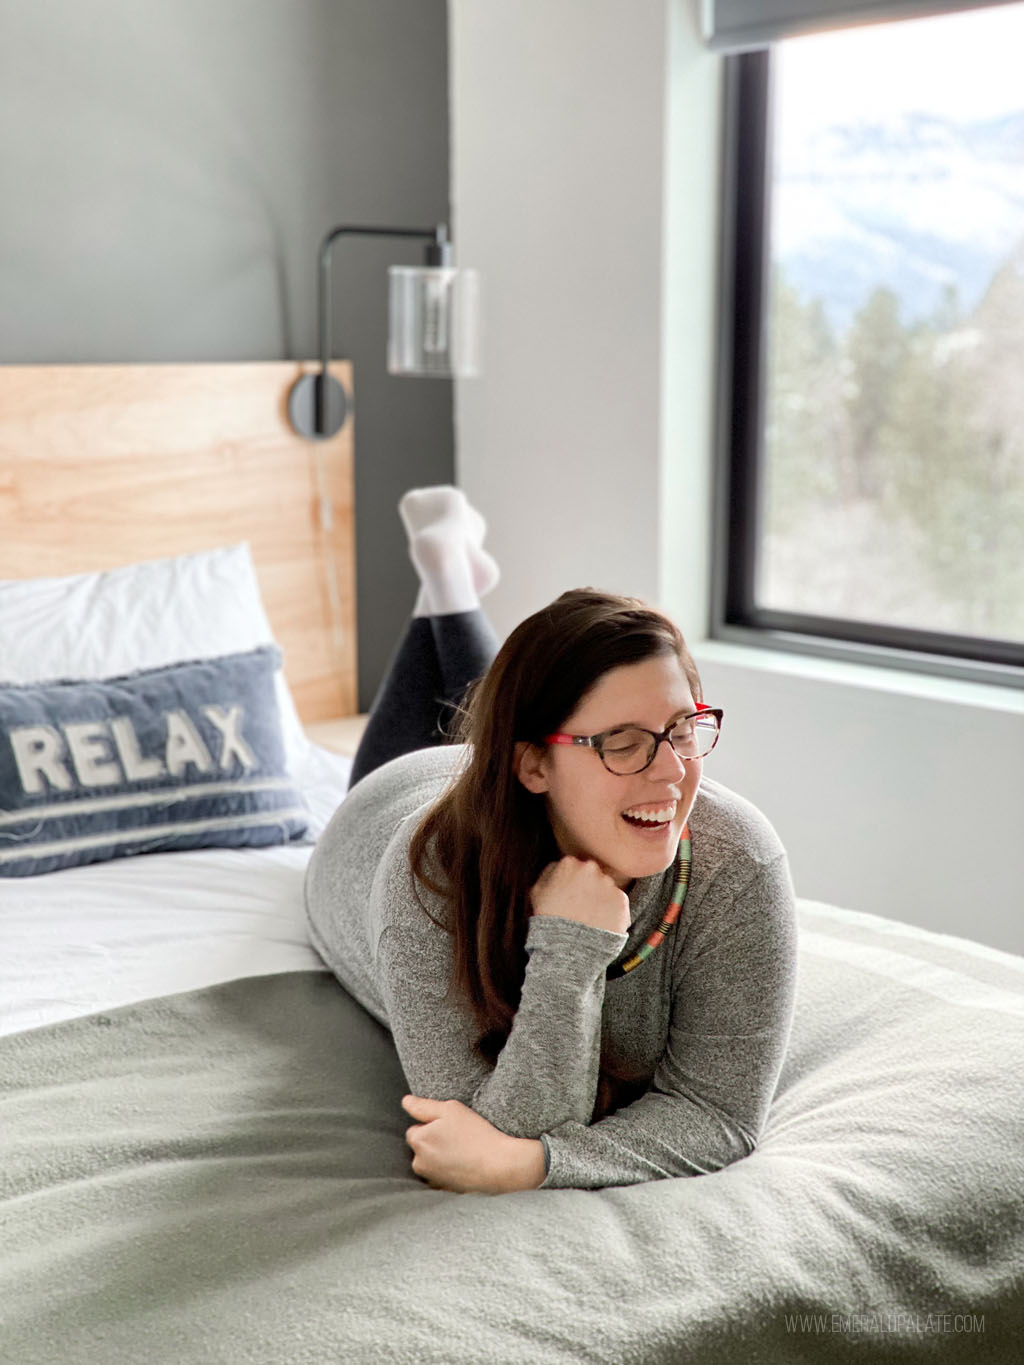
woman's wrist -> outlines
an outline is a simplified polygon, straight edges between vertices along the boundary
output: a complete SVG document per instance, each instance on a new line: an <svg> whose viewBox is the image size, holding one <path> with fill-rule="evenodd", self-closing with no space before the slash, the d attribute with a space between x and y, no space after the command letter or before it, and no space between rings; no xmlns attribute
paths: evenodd
<svg viewBox="0 0 1024 1365"><path fill-rule="evenodd" d="M544 1147L540 1139L512 1138L510 1142L506 1192L538 1188L546 1178Z"/></svg>

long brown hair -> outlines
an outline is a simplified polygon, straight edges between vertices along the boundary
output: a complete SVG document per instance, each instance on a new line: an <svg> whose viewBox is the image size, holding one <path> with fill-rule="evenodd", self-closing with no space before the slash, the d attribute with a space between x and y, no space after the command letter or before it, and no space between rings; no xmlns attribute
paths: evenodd
<svg viewBox="0 0 1024 1365"><path fill-rule="evenodd" d="M453 962L448 1001L470 1011L480 1031L475 1047L481 1058L493 1064L507 1041L519 1003L527 963L525 942L531 914L530 891L545 865L561 856L550 827L544 796L529 793L516 776L514 757L516 741L539 743L545 735L559 730L597 681L611 669L661 655L677 656L697 701L702 699L699 677L680 630L670 619L641 600L586 588L570 590L521 623L508 637L484 677L470 688L451 725L451 740L467 745L467 760L418 827L409 848L413 877L445 901L450 921L442 927L453 935ZM604 1064L595 1113L608 1111L616 1079Z"/></svg>

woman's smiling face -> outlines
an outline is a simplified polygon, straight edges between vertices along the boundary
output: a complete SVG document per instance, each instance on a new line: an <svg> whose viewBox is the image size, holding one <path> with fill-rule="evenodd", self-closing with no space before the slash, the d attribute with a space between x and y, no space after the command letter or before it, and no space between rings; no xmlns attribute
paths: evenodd
<svg viewBox="0 0 1024 1365"><path fill-rule="evenodd" d="M545 795L552 831L562 855L595 860L621 889L628 889L633 880L662 872L672 863L683 827L691 811L701 778L702 760L683 761L667 742L660 744L654 759L642 772L624 776L607 771L596 749L579 746L517 746L517 771L521 782L532 792ZM676 654L664 654L612 669L599 679L560 728L564 733L589 736L623 725L633 725L661 733L671 722L697 710L691 687ZM652 812L673 808L667 823L653 830L641 828L625 819L624 812L641 810Z"/></svg>

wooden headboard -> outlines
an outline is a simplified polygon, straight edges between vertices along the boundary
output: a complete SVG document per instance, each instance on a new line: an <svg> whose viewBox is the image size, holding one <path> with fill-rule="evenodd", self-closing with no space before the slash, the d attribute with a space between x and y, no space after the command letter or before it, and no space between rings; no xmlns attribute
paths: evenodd
<svg viewBox="0 0 1024 1365"><path fill-rule="evenodd" d="M354 713L357 703L352 419L330 440L315 443L294 434L287 416L287 395L295 379L311 366L296 362L215 364L0 366L0 578L48 577L93 570L248 541L267 613L285 657L285 672L302 720L309 723ZM352 391L351 365L337 361L331 371Z"/></svg>

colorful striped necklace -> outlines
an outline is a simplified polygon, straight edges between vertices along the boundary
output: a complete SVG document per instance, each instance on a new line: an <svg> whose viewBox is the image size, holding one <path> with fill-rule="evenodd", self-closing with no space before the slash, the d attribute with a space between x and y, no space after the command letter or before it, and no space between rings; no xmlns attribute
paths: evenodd
<svg viewBox="0 0 1024 1365"><path fill-rule="evenodd" d="M651 955L664 939L668 931L678 918L686 895L689 881L691 860L691 838L688 824L684 824L677 852L677 880L664 916L655 929L632 957L623 963L610 965L606 971L606 979L616 979L636 969Z"/></svg>

